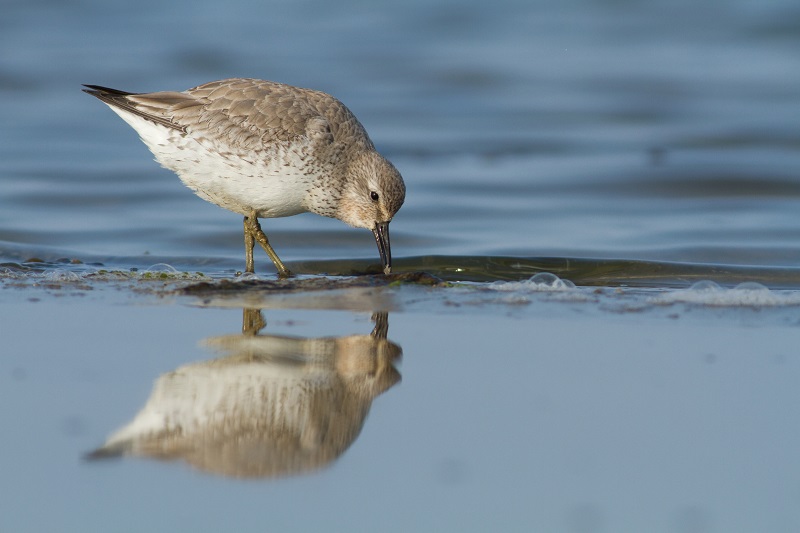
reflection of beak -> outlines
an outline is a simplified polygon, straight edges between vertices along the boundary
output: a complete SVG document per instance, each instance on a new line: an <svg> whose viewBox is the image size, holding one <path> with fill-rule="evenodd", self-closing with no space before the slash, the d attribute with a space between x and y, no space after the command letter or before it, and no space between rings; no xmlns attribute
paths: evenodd
<svg viewBox="0 0 800 533"><path fill-rule="evenodd" d="M389 232L389 222L377 223L376 224L372 231L374 235L379 251L383 267L384 274L389 275L391 272L391 254Z"/></svg>

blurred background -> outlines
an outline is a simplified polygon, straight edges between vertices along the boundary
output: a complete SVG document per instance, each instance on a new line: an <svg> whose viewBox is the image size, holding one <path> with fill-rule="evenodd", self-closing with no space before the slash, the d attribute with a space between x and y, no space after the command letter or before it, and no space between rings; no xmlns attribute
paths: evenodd
<svg viewBox="0 0 800 533"><path fill-rule="evenodd" d="M767 265L796 265L800 259L800 120L800 6L791 0L670 1L602 0L462 2L415 0L388 2L303 0L291 2L225 1L130 2L6 0L0 26L0 260L71 258L117 266L146 266L163 260L179 268L209 271L242 269L240 218L193 196L171 172L159 168L133 130L96 100L80 92L82 82L133 91L181 90L212 80L236 76L268 79L323 90L343 100L362 121L379 149L399 167L409 185L406 204L392 224L395 257L437 254L591 257ZM311 215L266 221L264 228L285 261L378 256L369 233ZM273 267L261 256L261 271Z"/></svg>

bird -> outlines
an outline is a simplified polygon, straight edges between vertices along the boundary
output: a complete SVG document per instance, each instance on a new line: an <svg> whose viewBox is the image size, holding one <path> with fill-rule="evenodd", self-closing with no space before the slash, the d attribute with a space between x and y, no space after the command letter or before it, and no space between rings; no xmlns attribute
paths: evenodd
<svg viewBox="0 0 800 533"><path fill-rule="evenodd" d="M232 78L207 83L182 91L133 93L96 85L83 85L83 91L101 100L134 129L162 166L175 172L186 186L203 199L243 216L246 272L255 273L253 253L256 242L264 249L282 279L292 275L272 247L258 219L290 216L305 212L338 219L353 227L371 229L378 248L384 274L391 274L391 254L389 224L404 202L406 189L402 176L393 164L378 152L362 124L342 102L327 93L271 81L248 78Z"/></svg>

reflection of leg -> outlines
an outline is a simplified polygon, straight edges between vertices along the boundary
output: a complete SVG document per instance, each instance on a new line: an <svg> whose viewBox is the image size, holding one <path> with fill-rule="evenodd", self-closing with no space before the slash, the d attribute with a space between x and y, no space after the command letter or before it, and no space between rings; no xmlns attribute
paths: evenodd
<svg viewBox="0 0 800 533"><path fill-rule="evenodd" d="M388 312L381 311L381 312L374 312L371 319L375 322L375 326L371 334L373 337L381 339L386 339L388 332Z"/></svg>
<svg viewBox="0 0 800 533"><path fill-rule="evenodd" d="M250 216L246 216L244 220L245 228L245 234L249 233L251 239L254 239L265 251L277 268L279 277L287 277L291 276L291 272L287 269L269 243L268 239L261 228L255 211ZM247 236L246 243L247 245Z"/></svg>
<svg viewBox="0 0 800 533"><path fill-rule="evenodd" d="M254 336L258 334L258 332L266 326L266 322L262 314L260 309L245 308L243 309L242 330L243 335Z"/></svg>
<svg viewBox="0 0 800 533"><path fill-rule="evenodd" d="M248 224L248 217L244 217L244 235L245 245L246 267L245 272L250 273L254 273L254 260L253 253L255 242L254 238L251 233Z"/></svg>

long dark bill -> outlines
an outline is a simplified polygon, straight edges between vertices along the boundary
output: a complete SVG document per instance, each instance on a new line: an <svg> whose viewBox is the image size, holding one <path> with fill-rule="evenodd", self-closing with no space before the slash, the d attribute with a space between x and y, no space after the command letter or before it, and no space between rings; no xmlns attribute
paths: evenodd
<svg viewBox="0 0 800 533"><path fill-rule="evenodd" d="M383 270L386 275L391 274L391 253L389 233L389 222L384 223L376 223L376 226L372 229L378 248L383 266Z"/></svg>

